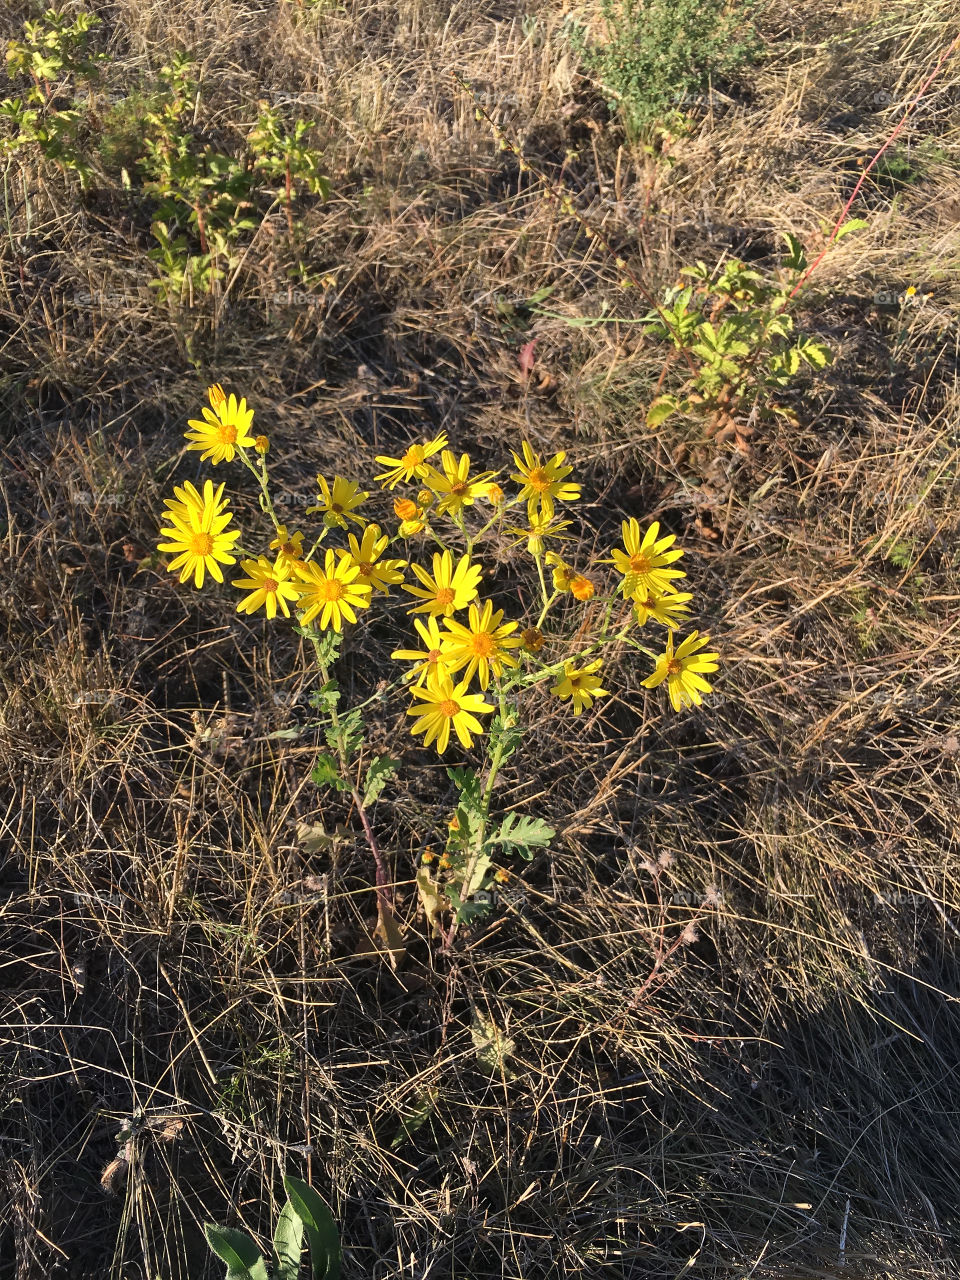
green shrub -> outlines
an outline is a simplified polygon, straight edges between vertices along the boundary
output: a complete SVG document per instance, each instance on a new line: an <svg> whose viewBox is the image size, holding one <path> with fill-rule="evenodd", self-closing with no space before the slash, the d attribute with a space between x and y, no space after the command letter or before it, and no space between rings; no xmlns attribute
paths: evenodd
<svg viewBox="0 0 960 1280"><path fill-rule="evenodd" d="M731 9L724 0L601 0L608 38L604 43L589 43L581 27L572 29L572 42L588 70L594 75L609 96L609 108L620 112L629 138L635 142L659 120L685 108L715 80L730 78L759 56L761 46L751 16L759 0L747 0Z"/></svg>

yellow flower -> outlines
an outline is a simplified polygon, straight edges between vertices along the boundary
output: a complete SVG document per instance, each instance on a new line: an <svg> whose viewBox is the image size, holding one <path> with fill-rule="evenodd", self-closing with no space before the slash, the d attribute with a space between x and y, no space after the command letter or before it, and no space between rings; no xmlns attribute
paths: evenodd
<svg viewBox="0 0 960 1280"><path fill-rule="evenodd" d="M232 581L231 585L248 590L251 594L237 605L237 611L252 614L265 603L267 619L275 619L278 604L285 618L290 616L287 600L297 600L302 589L291 581L292 565L280 554L272 565L266 557L260 556L257 560L249 559L241 562L241 569L249 576Z"/></svg>
<svg viewBox="0 0 960 1280"><path fill-rule="evenodd" d="M483 485L483 495L490 504L494 506L498 506L504 503L506 496L505 492L498 483L491 481Z"/></svg>
<svg viewBox="0 0 960 1280"><path fill-rule="evenodd" d="M307 514L322 512L324 523L328 526L335 526L345 528L347 518L362 526L365 522L363 517L354 514L354 509L369 497L369 493L359 490L359 484L335 475L332 490L327 481L322 475L318 475L317 480L320 491L317 506L306 508Z"/></svg>
<svg viewBox="0 0 960 1280"><path fill-rule="evenodd" d="M684 555L682 549L668 550L676 540L675 534L658 539L659 522L654 522L641 539L638 520L632 518L622 523L624 550L613 548L612 556L603 563L613 563L624 577L619 588L625 597L634 598L652 591L663 594L673 590L671 580L686 577L683 571L666 567Z"/></svg>
<svg viewBox="0 0 960 1280"><path fill-rule="evenodd" d="M356 623L355 609L369 607L372 587L358 580L360 571L343 552L337 564L334 550L327 549L324 568L313 562L299 563L295 566L296 575L306 584L302 591L300 603L302 625L307 626L320 614L319 627L324 630L331 626L336 633L341 631L344 618L351 623Z"/></svg>
<svg viewBox="0 0 960 1280"><path fill-rule="evenodd" d="M373 590L389 594L389 586L403 583L403 573L398 571L408 563L403 559L391 559L376 563L390 542L387 535L381 536L379 525L371 524L364 530L361 543L352 532L348 536L351 562L359 569L360 581L369 583Z"/></svg>
<svg viewBox="0 0 960 1280"><path fill-rule="evenodd" d="M505 667L516 667L519 661L508 651L523 644L521 638L510 635L519 625L515 622L502 623L503 610L493 611L493 603L487 599L481 610L476 603L469 606L468 627L448 617L444 621L449 635L443 638L443 654L453 674L466 666L463 681L468 685L475 672L479 673L480 688L485 691L488 687L491 673L499 679Z"/></svg>
<svg viewBox="0 0 960 1280"><path fill-rule="evenodd" d="M472 505L478 497L485 496L486 483L495 473L483 471L472 480L468 479L471 460L467 453L462 454L458 463L452 451L444 450L441 455L442 473L432 466L428 467L424 483L439 496L438 511L442 514L457 515L466 505Z"/></svg>
<svg viewBox="0 0 960 1280"><path fill-rule="evenodd" d="M379 482L383 481L383 488L393 489L401 480L408 482L415 476L420 479L425 477L429 469L425 460L444 449L448 442L445 433L426 443L411 445L400 459L377 455L374 461L390 469L374 478Z"/></svg>
<svg viewBox="0 0 960 1280"><path fill-rule="evenodd" d="M184 433L189 442L188 450L201 450L201 462L210 459L214 465L222 461L232 462L237 448L254 447L255 439L248 433L254 414L253 409L248 410L245 397L238 403L235 395L231 393L228 401L219 384L207 389L212 408L202 407L203 420L189 420L188 425L195 430Z"/></svg>
<svg viewBox="0 0 960 1280"><path fill-rule="evenodd" d="M416 663L408 675L417 675L416 683L421 686L425 680L440 678L450 674L450 669L442 653L443 638L440 632L436 617L431 615L424 620L415 617L414 625L426 647L424 651L409 649L398 649L391 654L392 659L412 661Z"/></svg>
<svg viewBox="0 0 960 1280"><path fill-rule="evenodd" d="M543 517L548 520L553 516L555 500L567 502L580 500L581 492L580 485L564 480L573 471L572 467L563 465L566 456L565 451L558 451L551 460L544 463L539 454L535 454L527 441L522 443L523 459L515 451L513 455L519 473L513 473L510 478L522 486L519 497L527 500L531 518L538 509Z"/></svg>
<svg viewBox="0 0 960 1280"><path fill-rule="evenodd" d="M585 708L589 710L594 699L608 695L608 691L602 688L600 678L595 674L602 665L602 659L598 659L578 671L571 662L565 662L564 667L564 676L549 691L562 700L572 697L574 716L579 716Z"/></svg>
<svg viewBox="0 0 960 1280"><path fill-rule="evenodd" d="M286 525L278 525L276 535L269 545L269 550L278 551L278 562L282 560L284 564L292 566L296 561L302 560L303 554L303 534L299 531L289 534Z"/></svg>
<svg viewBox="0 0 960 1280"><path fill-rule="evenodd" d="M406 538L423 531L426 526L424 509L409 499L395 499L394 504L394 511L400 521L399 532L400 536Z"/></svg>
<svg viewBox="0 0 960 1280"><path fill-rule="evenodd" d="M529 528L511 528L504 531L507 535L513 535L518 542L526 539L528 553L536 558L543 556L545 539L552 538L566 540L570 537L562 532L571 526L571 522L563 520L555 521L551 518L528 511Z"/></svg>
<svg viewBox="0 0 960 1280"><path fill-rule="evenodd" d="M471 565L468 553L462 557L454 570L451 552L447 550L433 555L433 577L421 567L415 564L410 566L423 585L419 588L404 584L403 590L425 602L410 609L408 613L426 612L433 616L451 616L455 611L466 607L478 594L477 589L482 573L482 565Z"/></svg>
<svg viewBox="0 0 960 1280"><path fill-rule="evenodd" d="M690 612L686 602L693 598L691 593L680 593L673 591L658 593L649 590L646 594L638 593L634 598L634 612L638 626L643 626L651 617L669 628L675 628L682 619L673 615L684 615Z"/></svg>
<svg viewBox="0 0 960 1280"><path fill-rule="evenodd" d="M569 588L571 592L578 601L584 602L592 598L595 593L595 586L592 580L582 574L575 573L570 581Z"/></svg>
<svg viewBox="0 0 960 1280"><path fill-rule="evenodd" d="M559 554L554 552L546 552L545 563L553 569L552 577L554 590L560 593L564 593L570 590L572 581L576 576L576 572L571 566L567 564Z"/></svg>
<svg viewBox="0 0 960 1280"><path fill-rule="evenodd" d="M254 447L256 452L261 455L266 455L269 449L269 441L266 435L260 434L255 437L254 442Z"/></svg>
<svg viewBox="0 0 960 1280"><path fill-rule="evenodd" d="M229 553L240 534L239 528L226 532L226 528L234 516L226 509L228 500L220 500L224 487L222 482L215 492L211 480L206 480L202 496L189 482L174 491L181 497L179 503L167 502L168 512L165 517L172 527L159 529L161 536L171 540L157 544L160 551L178 553L167 569L172 572L181 569L180 582L184 583L193 574L196 588L201 588L207 571L219 582L224 582L220 564L236 564L236 558Z"/></svg>
<svg viewBox="0 0 960 1280"><path fill-rule="evenodd" d="M411 734L425 733L424 746L429 746L435 741L438 754L442 754L449 744L451 724L458 739L465 748L472 747L472 734L482 734L483 727L476 716L494 711L494 707L484 701L482 694L469 694L466 681L455 685L449 675L420 688L413 688L414 697L422 700L420 705L412 706L406 714L419 717L411 727Z"/></svg>
<svg viewBox="0 0 960 1280"><path fill-rule="evenodd" d="M697 652L710 641L708 636L698 639L699 632L693 631L674 652L672 632L668 635L665 652L658 658L654 673L642 681L643 687L656 688L666 680L671 703L675 711L679 711L685 706L701 706L703 693L710 692L713 687L703 678L703 674L717 671L719 654Z"/></svg>

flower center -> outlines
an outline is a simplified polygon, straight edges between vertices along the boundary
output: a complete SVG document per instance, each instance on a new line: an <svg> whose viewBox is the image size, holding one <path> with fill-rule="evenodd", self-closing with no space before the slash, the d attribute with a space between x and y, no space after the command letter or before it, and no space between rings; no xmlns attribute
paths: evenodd
<svg viewBox="0 0 960 1280"><path fill-rule="evenodd" d="M374 565L370 562L358 562L357 565L359 572L362 577L368 577L372 575Z"/></svg>
<svg viewBox="0 0 960 1280"><path fill-rule="evenodd" d="M667 674L670 676L677 676L682 674L683 670L683 665L681 660L677 658L672 658L667 663Z"/></svg>
<svg viewBox="0 0 960 1280"><path fill-rule="evenodd" d="M494 639L489 633L477 633L472 636L471 643L471 649L475 656L482 658L488 658L494 651L496 646Z"/></svg>
<svg viewBox="0 0 960 1280"><path fill-rule="evenodd" d="M345 591L344 585L340 580L334 579L325 579L317 585L317 594L322 601L329 602L334 602L340 599L343 595Z"/></svg>
<svg viewBox="0 0 960 1280"><path fill-rule="evenodd" d="M528 628L522 632L522 639L525 647L530 651L535 652L542 648L544 643L544 638L542 632L536 628Z"/></svg>
<svg viewBox="0 0 960 1280"><path fill-rule="evenodd" d="M334 512L338 514L342 514L344 509L341 503L333 502L332 501L330 509Z"/></svg>
<svg viewBox="0 0 960 1280"><path fill-rule="evenodd" d="M438 649L433 649L428 651L427 656L429 662L435 664L439 661L442 652Z"/></svg>
<svg viewBox="0 0 960 1280"><path fill-rule="evenodd" d="M422 445L413 445L406 451L401 460L402 466L406 469L412 469L421 464L424 460L424 450Z"/></svg>
<svg viewBox="0 0 960 1280"><path fill-rule="evenodd" d="M539 493L546 492L550 487L552 482L546 470L541 467L531 469L527 476L527 482L529 486Z"/></svg>
<svg viewBox="0 0 960 1280"><path fill-rule="evenodd" d="M195 532L192 536L190 542L192 552L197 556L206 557L212 554L214 547L214 543L212 535L207 532Z"/></svg>
<svg viewBox="0 0 960 1280"><path fill-rule="evenodd" d="M436 593L436 603L445 607L453 603L455 599L455 593L450 587L440 587Z"/></svg>
<svg viewBox="0 0 960 1280"><path fill-rule="evenodd" d="M223 444L235 444L237 437L237 428L235 424L229 423L220 425L216 432L218 440Z"/></svg>
<svg viewBox="0 0 960 1280"><path fill-rule="evenodd" d="M451 485L450 494L456 496L462 496L469 491L469 484L464 481L459 481Z"/></svg>
<svg viewBox="0 0 960 1280"><path fill-rule="evenodd" d="M445 700L439 704L438 709L441 715L448 718L452 718L458 714L460 710L459 704L454 700Z"/></svg>
<svg viewBox="0 0 960 1280"><path fill-rule="evenodd" d="M296 556L297 552L297 548L293 542L286 542L281 544L280 549L281 553L287 556Z"/></svg>
<svg viewBox="0 0 960 1280"><path fill-rule="evenodd" d="M648 573L652 567L651 559L647 554L636 553L629 558L629 565L632 571L638 573Z"/></svg>

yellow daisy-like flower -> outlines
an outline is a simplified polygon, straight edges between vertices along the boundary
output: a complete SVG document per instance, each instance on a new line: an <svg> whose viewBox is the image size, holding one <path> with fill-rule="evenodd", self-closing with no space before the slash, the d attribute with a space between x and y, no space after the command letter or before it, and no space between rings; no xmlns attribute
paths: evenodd
<svg viewBox="0 0 960 1280"><path fill-rule="evenodd" d="M522 486L519 497L527 501L531 517L539 509L540 514L548 520L553 516L556 500L570 502L579 500L581 495L581 485L564 480L573 471L572 467L563 465L566 456L565 451L558 451L552 459L544 463L539 454L535 454L527 441L522 444L523 458L512 452L519 472L512 474L510 478Z"/></svg>
<svg viewBox="0 0 960 1280"><path fill-rule="evenodd" d="M257 560L249 559L241 562L241 568L248 576L234 581L230 584L251 593L237 605L237 611L252 614L265 604L268 620L276 617L278 605L285 618L290 616L288 600L297 601L302 589L291 580L293 569L291 563L280 554L272 565L265 556L260 556Z"/></svg>
<svg viewBox="0 0 960 1280"><path fill-rule="evenodd" d="M693 599L692 593L680 593L673 591L658 593L649 590L646 594L638 593L634 598L634 612L638 626L643 626L651 618L670 628L675 628L684 615L689 613L688 601Z"/></svg>
<svg viewBox="0 0 960 1280"><path fill-rule="evenodd" d="M444 450L441 455L443 473L432 466L428 467L424 482L439 497L438 512L442 514L457 515L466 505L471 505L480 497L485 496L487 485L495 473L483 471L470 481L469 474L471 459L467 453L462 454L458 463L452 451Z"/></svg>
<svg viewBox="0 0 960 1280"><path fill-rule="evenodd" d="M215 492L212 480L206 480L202 496L189 482L174 491L181 497L178 503L168 502L167 519L172 527L161 527L160 534L171 541L158 543L159 551L177 553L167 568L172 572L180 570L180 582L184 583L193 574L196 588L201 588L207 571L219 582L224 582L220 564L236 564L236 558L229 553L240 534L240 529L226 530L234 515L226 509L228 500L220 500L224 487L222 482Z"/></svg>
<svg viewBox="0 0 960 1280"><path fill-rule="evenodd" d="M389 586L403 583L402 569L408 562L402 559L388 559L378 563L378 559L389 544L389 536L382 535L378 525L372 524L365 529L360 543L352 532L348 536L350 551L349 557L354 565L359 569L360 581L369 583L374 590L389 595Z"/></svg>
<svg viewBox="0 0 960 1280"><path fill-rule="evenodd" d="M465 607L477 597L479 581L482 575L482 565L471 565L469 555L465 553L454 570L452 554L448 549L441 553L433 553L433 576L420 566L412 563L410 567L424 586L420 588L404 584L403 589L424 602L407 611L410 613L425 612L433 616L449 617L456 611Z"/></svg>
<svg viewBox="0 0 960 1280"><path fill-rule="evenodd" d="M256 439L248 433L255 412L248 408L244 397L239 402L232 392L228 400L219 384L208 389L211 408L202 407L203 420L189 420L188 425L195 430L184 433L189 442L188 450L201 450L201 462L210 459L214 465L222 461L232 462L238 448L253 447Z"/></svg>
<svg viewBox="0 0 960 1280"><path fill-rule="evenodd" d="M338 562L333 549L327 549L323 570L316 562L299 563L295 567L295 572L305 585L301 590L300 608L302 625L307 626L319 615L319 627L324 630L331 626L335 632L341 632L344 618L349 623L356 623L355 609L369 607L372 590L369 584L358 580L361 571L342 552Z"/></svg>
<svg viewBox="0 0 960 1280"><path fill-rule="evenodd" d="M503 504L506 498L506 494L502 488L498 483L491 481L483 485L483 495L490 504L494 506L499 506Z"/></svg>
<svg viewBox="0 0 960 1280"><path fill-rule="evenodd" d="M672 633L668 634L665 652L658 657L655 672L641 682L645 688L655 688L667 681L670 700L674 710L679 712L684 706L698 706L702 704L702 694L712 691L712 686L703 678L704 674L717 671L719 654L714 652L705 653L697 652L710 642L708 635L698 639L699 632L694 631L674 650Z"/></svg>
<svg viewBox="0 0 960 1280"><path fill-rule="evenodd" d="M598 659L578 671L571 662L564 663L564 676L549 691L562 700L572 698L574 715L579 716L585 708L589 710L595 698L608 695L609 691L602 688L600 678L595 674L602 665L602 659Z"/></svg>
<svg viewBox="0 0 960 1280"><path fill-rule="evenodd" d="M299 531L290 534L286 525L278 525L276 535L269 545L269 549L278 552L278 561L290 566L303 559L303 534Z"/></svg>
<svg viewBox="0 0 960 1280"><path fill-rule="evenodd" d="M204 498L190 481L186 481L183 485L174 486L175 499L164 499L164 505L168 508L170 513L177 513L183 516L190 511L203 509ZM221 493L225 485L221 484L217 493ZM212 493L212 482L208 481L211 486ZM168 514L163 518L169 518Z"/></svg>
<svg viewBox="0 0 960 1280"><path fill-rule="evenodd" d="M672 580L687 577L684 571L667 567L683 556L683 549L670 550L676 539L675 535L658 538L660 523L655 521L641 538L639 523L634 517L622 523L624 550L613 548L612 557L602 562L614 564L623 577L620 590L625 597L634 599L651 591L661 594L673 591Z"/></svg>
<svg viewBox="0 0 960 1280"><path fill-rule="evenodd" d="M558 520L528 511L529 528L511 528L504 531L507 535L516 537L517 542L527 539L527 553L537 558L544 556L546 539L551 538L566 540L570 537L562 531L572 526L570 521Z"/></svg>
<svg viewBox="0 0 960 1280"><path fill-rule="evenodd" d="M443 637L441 635L436 617L431 615L424 620L415 617L414 625L426 647L423 651L411 649L398 649L391 654L392 659L412 661L416 664L409 673L410 677L417 675L416 684L421 685L427 680L435 680L451 674L451 670L442 652Z"/></svg>
<svg viewBox="0 0 960 1280"><path fill-rule="evenodd" d="M495 708L484 700L482 694L469 694L466 681L454 685L450 675L422 687L413 689L414 697L421 699L421 703L410 708L406 714L419 717L411 727L412 735L424 733L424 747L436 742L438 755L446 751L452 726L462 746L468 748L472 746L472 734L482 734L483 727L476 715L492 712Z"/></svg>
<svg viewBox="0 0 960 1280"><path fill-rule="evenodd" d="M362 526L365 522L363 517L353 513L369 496L368 492L359 490L359 484L335 475L332 490L324 476L318 474L317 481L320 492L317 505L306 509L306 514L322 513L324 522L329 528L333 526L347 528L346 521L350 520Z"/></svg>
<svg viewBox="0 0 960 1280"><path fill-rule="evenodd" d="M408 499L395 499L394 504L394 511L400 521L399 532L400 536L407 538L423 531L426 526L425 513L423 507Z"/></svg>
<svg viewBox="0 0 960 1280"><path fill-rule="evenodd" d="M445 432L430 442L410 446L400 459L377 455L374 461L389 468L386 472L374 477L376 481L383 482L382 487L392 489L401 481L408 482L415 476L419 479L424 478L429 470L425 460L446 448L448 442Z"/></svg>
<svg viewBox="0 0 960 1280"><path fill-rule="evenodd" d="M466 667L462 680L468 685L475 672L479 673L480 688L485 691L488 687L491 673L499 679L505 667L517 667L519 662L508 650L522 645L522 638L510 635L519 625L515 622L502 623L504 610L498 610L494 614L492 601L486 600L481 611L477 604L469 605L468 626L449 618L445 618L445 626L449 634L443 638L443 654L453 674Z"/></svg>

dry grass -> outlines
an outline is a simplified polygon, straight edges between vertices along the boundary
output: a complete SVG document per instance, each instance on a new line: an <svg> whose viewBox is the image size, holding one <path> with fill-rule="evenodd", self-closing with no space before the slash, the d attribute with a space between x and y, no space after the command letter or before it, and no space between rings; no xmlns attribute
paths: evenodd
<svg viewBox="0 0 960 1280"><path fill-rule="evenodd" d="M949 62L905 138L919 167L909 184L869 178L857 209L870 224L827 256L804 295L799 322L839 350L829 374L792 395L800 425L764 428L749 452L686 450L680 429L642 427L661 361L628 324L579 329L553 317L508 324L494 303L555 285L548 308L564 316L644 313L600 248L544 203L492 140L450 74L509 97L497 115L544 171L564 175L580 206L655 292L688 263L735 251L770 269L782 229L813 247L900 115L894 110L957 32L952 4L772 6L762 18L769 54L742 100L708 115L669 166L626 148L563 38L564 5L543 4L533 28L520 7L491 0L281 5L96 0L117 87L152 72L174 46L198 51L212 127L228 134L264 93L313 93L333 199L310 210L306 258L337 281L309 307L282 308L283 215L266 221L228 298L172 317L135 292L150 278L148 217L107 191L80 198L44 173L9 171L2 269L0 775L3 1158L0 1277L214 1277L199 1225L214 1218L268 1234L283 1170L310 1176L343 1223L346 1277L542 1280L552 1277L937 1277L957 1274L958 854L958 316L958 60ZM611 696L577 729L545 698L497 793L500 806L544 813L560 835L524 872L515 897L444 953L430 939L412 884L417 857L445 823L451 797L443 769L403 738L396 706L372 716L369 744L405 754L402 782L374 810L410 941L398 973L371 952L372 870L362 839L308 857L296 841L297 821L351 821L308 781L316 737L270 737L306 721L299 642L282 628L236 616L230 594L181 589L164 569L142 570L172 478L197 478L180 433L214 378L249 395L291 499L312 492L314 472L348 468L429 426L494 465L520 434L569 451L586 486L584 552L607 544L624 514L661 519L686 545L704 623L724 653L723 675L702 714L677 717L639 686L645 671L623 653ZM875 290L929 284L935 297L897 322L872 304ZM368 691L379 677L354 636L340 665L345 689ZM517 348L537 336L535 378L521 380ZM78 307L74 296L127 289L127 301ZM15 35L31 7L10 1L0 35ZM406 1138L402 1124L430 1102L430 1118ZM239 482L234 505L250 520L256 507ZM387 613L374 635L389 642L398 619Z"/></svg>

